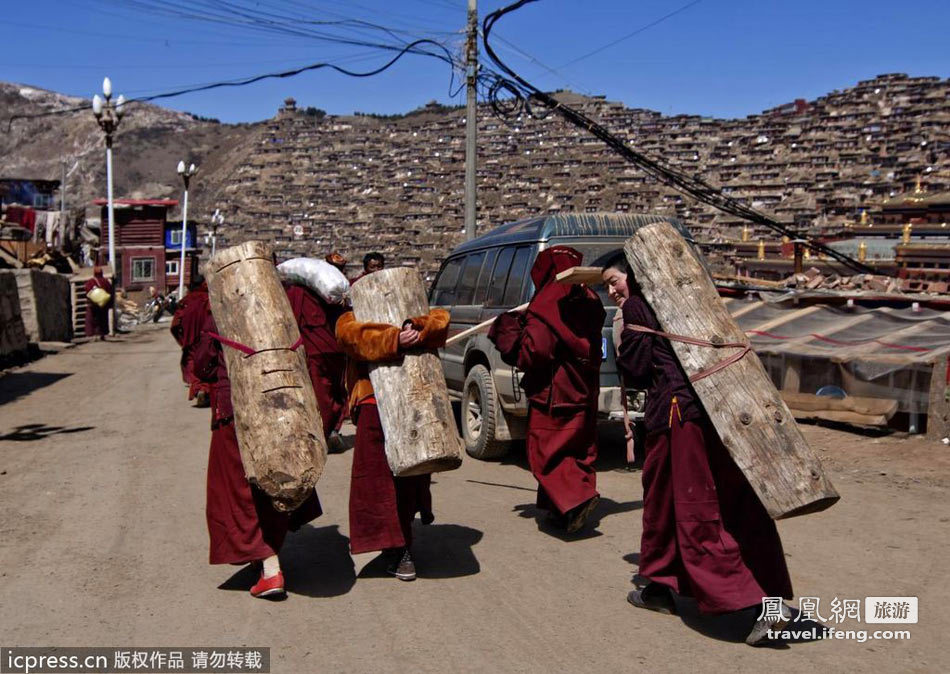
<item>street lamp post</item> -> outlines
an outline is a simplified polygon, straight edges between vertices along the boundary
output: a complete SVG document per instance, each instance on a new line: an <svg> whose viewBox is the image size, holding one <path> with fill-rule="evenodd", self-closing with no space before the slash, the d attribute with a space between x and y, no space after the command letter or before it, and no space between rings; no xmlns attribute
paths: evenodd
<svg viewBox="0 0 950 674"><path fill-rule="evenodd" d="M216 236L218 227L224 224L224 216L217 208L211 218L212 226L212 231L211 242L212 248L211 255L213 256L216 251Z"/></svg>
<svg viewBox="0 0 950 674"><path fill-rule="evenodd" d="M115 240L112 157L113 136L125 112L124 108L125 98L121 94L113 103L111 81L107 76L103 81L103 91L104 99L95 94L92 103L93 112L98 124L105 134L106 140L107 196L108 210L108 234L109 244L108 251L109 263L113 273L114 286L119 276L116 265L115 250ZM112 316L112 327L111 332L114 336L116 329L116 305L113 301Z"/></svg>
<svg viewBox="0 0 950 674"><path fill-rule="evenodd" d="M177 171L183 182L184 187L182 225L181 240L181 252L179 274L179 284L178 295L179 301L184 298L185 291L184 282L185 260L187 233L188 192L190 179L198 172L198 168L192 163L186 168L185 161L180 161L177 167Z"/></svg>

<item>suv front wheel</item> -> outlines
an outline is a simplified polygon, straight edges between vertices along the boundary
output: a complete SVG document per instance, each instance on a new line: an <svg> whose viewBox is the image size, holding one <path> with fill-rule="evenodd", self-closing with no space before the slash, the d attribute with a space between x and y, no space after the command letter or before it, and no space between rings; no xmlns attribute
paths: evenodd
<svg viewBox="0 0 950 674"><path fill-rule="evenodd" d="M474 458L482 460L500 458L508 452L508 443L496 439L497 415L502 413L498 405L494 384L490 371L483 365L474 365L467 375L463 387L461 406L461 418L462 434L467 453Z"/></svg>

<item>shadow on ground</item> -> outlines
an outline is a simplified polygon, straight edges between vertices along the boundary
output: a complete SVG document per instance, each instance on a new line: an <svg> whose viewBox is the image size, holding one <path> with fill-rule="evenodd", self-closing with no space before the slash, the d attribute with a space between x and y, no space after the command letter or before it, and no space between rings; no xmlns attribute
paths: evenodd
<svg viewBox="0 0 950 674"><path fill-rule="evenodd" d="M331 597L346 594L355 585L356 577L353 561L349 553L348 538L341 534L337 525L317 528L305 524L299 531L289 534L280 553L281 568L285 578L285 585L288 593L314 597ZM260 571L259 566L253 564L242 567L217 589L247 592L259 578Z"/></svg>
<svg viewBox="0 0 950 674"><path fill-rule="evenodd" d="M0 405L5 404L31 393L36 390L49 386L64 378L71 376L71 373L18 372L11 372L0 377Z"/></svg>
<svg viewBox="0 0 950 674"><path fill-rule="evenodd" d="M34 441L44 439L52 435L61 434L69 434L83 432L95 429L95 426L82 426L72 427L48 426L44 424L28 424L16 427L13 431L0 436L0 441Z"/></svg>
<svg viewBox="0 0 950 674"><path fill-rule="evenodd" d="M695 600L676 596L677 612L682 623L691 629L709 638L734 643L743 643L762 611L761 605L730 613L718 615L707 615L699 612ZM813 620L802 620L788 624L783 630L798 635L814 632L818 638L814 639L798 636L788 639L778 639L762 643L759 647L778 649L787 649L790 644L809 643L822 640L825 626ZM800 615L793 607L792 612L796 618Z"/></svg>
<svg viewBox="0 0 950 674"><path fill-rule="evenodd" d="M521 517L536 519L538 530L566 542L589 539L602 535L597 529L602 519L608 516L642 509L642 501L618 502L602 496L596 507L589 517L584 527L578 532L570 534L558 526L549 518L548 511L538 508L535 503L527 503L514 506L513 511L517 512Z"/></svg>
<svg viewBox="0 0 950 674"><path fill-rule="evenodd" d="M753 625L761 614L762 606L756 606L726 614L701 614L695 600L691 598L676 595L675 600L678 617L685 626L709 638L734 643L744 643ZM825 627L821 622L803 619L797 622L791 622L783 631L799 634L788 639L778 639L762 644L761 647L782 649L788 648L789 644L806 643L823 639ZM630 580L637 589L645 587L650 581L637 573ZM637 567L640 562L640 552L633 552L623 556L623 560ZM802 635L813 631L818 636L814 639ZM795 608L789 607L796 618L801 614ZM657 619L670 620L669 616L657 614Z"/></svg>
<svg viewBox="0 0 950 674"><path fill-rule="evenodd" d="M340 532L338 525L319 527L304 525L300 530L289 535L281 552L281 563L289 592L312 597L332 597L347 594L356 582L355 566L349 552L349 539Z"/></svg>
<svg viewBox="0 0 950 674"><path fill-rule="evenodd" d="M435 524L423 526L417 522L414 524L412 553L418 579L445 579L474 575L480 572L480 565L472 548L484 537L481 531L465 526L453 524ZM393 558L381 553L367 564L360 572L359 578L369 578L390 577L387 569Z"/></svg>

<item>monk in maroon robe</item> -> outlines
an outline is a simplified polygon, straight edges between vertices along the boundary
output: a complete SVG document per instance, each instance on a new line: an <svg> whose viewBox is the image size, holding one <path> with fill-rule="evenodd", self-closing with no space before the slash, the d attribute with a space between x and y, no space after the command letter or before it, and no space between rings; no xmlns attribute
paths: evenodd
<svg viewBox="0 0 950 674"><path fill-rule="evenodd" d="M489 334L505 362L525 372L521 383L529 402L527 453L532 472L538 482L537 506L549 511L556 522L572 533L582 528L599 499L593 465L597 455L596 432L603 327L605 312L597 294L585 286L557 283L556 274L581 264L582 255L571 247L555 246L541 252L530 272L536 289L534 296L525 312L509 312L496 319Z"/></svg>
<svg viewBox="0 0 950 674"><path fill-rule="evenodd" d="M172 334L182 349L180 364L183 380L189 387L188 400L197 399L199 407L207 406L210 394L210 385L195 374L193 365L194 349L199 339L206 315L211 312L207 284L203 279L178 303L170 328Z"/></svg>
<svg viewBox="0 0 950 674"><path fill-rule="evenodd" d="M108 303L104 306L100 307L87 298L85 317L85 336L97 339L104 339L105 335L109 334L109 316L114 303L114 296L113 287L109 280L104 279L102 267L94 266L93 277L84 284L84 292L88 294L94 288L100 288L110 295Z"/></svg>
<svg viewBox="0 0 950 674"><path fill-rule="evenodd" d="M287 294L302 337L307 359L308 369L316 396L323 423L323 432L328 444L342 422L346 406L345 366L346 360L334 334L338 317L345 312L344 306L331 304L325 301L316 293L304 286L293 284L286 287Z"/></svg>
<svg viewBox="0 0 950 674"><path fill-rule="evenodd" d="M625 328L622 333L618 364L627 386L646 390L646 456L643 471L643 522L639 573L651 582L627 596L632 605L666 613L676 613L672 593L694 597L703 613L722 613L762 606L763 597L792 598L792 588L777 527L724 447L666 338ZM624 324L661 329L654 315L629 274L630 293L622 308ZM746 641L753 645L762 641L768 627L780 631L781 625L758 621ZM783 605L786 620L791 611Z"/></svg>
<svg viewBox="0 0 950 674"><path fill-rule="evenodd" d="M445 344L449 320L448 312L436 308L427 315L409 319L402 328L384 324L357 322L352 311L345 314L337 321L336 336L348 357L347 384L350 391L350 409L356 425L349 508L350 526L350 546L353 554L384 550L392 561L387 571L401 580L413 580L416 576L414 563L410 551L412 543L412 522L418 512L424 525L433 521L429 474L395 478L387 462L383 433L373 388L369 378L367 362L397 362L406 351L413 349L437 349Z"/></svg>
<svg viewBox="0 0 950 674"><path fill-rule="evenodd" d="M279 565L278 555L287 533L320 516L322 511L316 491L291 514L278 512L267 495L246 479L235 430L230 385L222 346L209 335L218 331L210 312L205 314L200 336L194 348L193 365L196 374L211 385L212 433L207 474L206 515L210 539L210 564L236 564L255 563L261 566L260 580L250 589L254 597L266 597L284 594L284 578Z"/></svg>

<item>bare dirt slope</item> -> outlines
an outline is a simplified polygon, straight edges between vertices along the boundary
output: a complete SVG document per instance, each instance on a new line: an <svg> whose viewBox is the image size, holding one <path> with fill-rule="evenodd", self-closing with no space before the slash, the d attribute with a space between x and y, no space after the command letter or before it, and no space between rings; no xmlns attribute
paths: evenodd
<svg viewBox="0 0 950 674"><path fill-rule="evenodd" d="M918 439L875 438L808 426L805 432L821 451L844 498L827 513L779 523L797 592L821 598L823 614L832 599L885 595L920 595L920 619L909 641L791 643L779 649L752 649L736 641L748 626L723 619L700 619L684 603L685 619L635 610L624 601L637 560L641 491L638 475L611 470L616 462L605 457L598 479L603 496L596 531L569 542L550 534L536 519L533 481L519 457L505 463L466 462L460 470L435 477L436 524L417 531L418 581L406 584L385 576L373 555L349 556L347 549L347 502L350 453L331 456L319 488L326 515L290 538L282 556L291 595L281 604L252 599L246 594L254 576L238 567L209 567L203 507L209 411L189 408L179 376L176 345L164 330L133 334L119 343L88 343L0 377L0 613L0 642L9 645L270 646L274 672L335 671L630 671L642 666L661 671L947 671L950 661L943 644L947 602L950 448Z"/></svg>

